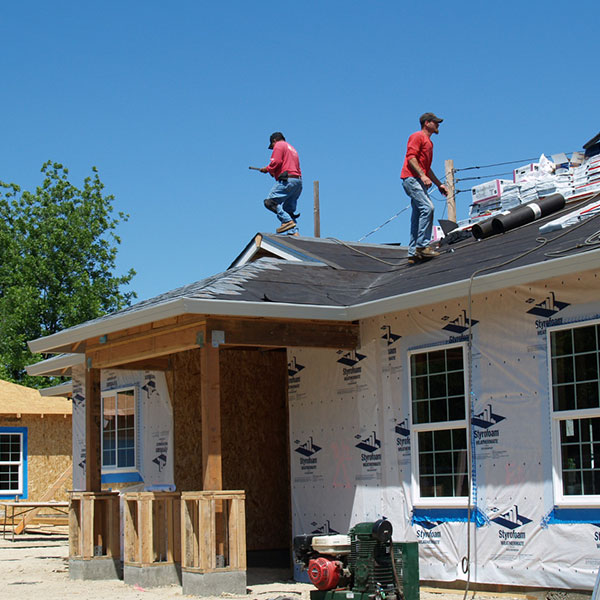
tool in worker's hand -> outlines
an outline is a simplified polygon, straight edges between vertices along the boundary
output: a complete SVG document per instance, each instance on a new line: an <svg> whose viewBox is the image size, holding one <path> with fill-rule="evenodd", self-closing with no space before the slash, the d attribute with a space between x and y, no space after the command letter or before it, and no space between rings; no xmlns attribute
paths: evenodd
<svg viewBox="0 0 600 600"><path fill-rule="evenodd" d="M248 168L251 170L255 170L259 171L262 169L258 167L249 166Z"/></svg>

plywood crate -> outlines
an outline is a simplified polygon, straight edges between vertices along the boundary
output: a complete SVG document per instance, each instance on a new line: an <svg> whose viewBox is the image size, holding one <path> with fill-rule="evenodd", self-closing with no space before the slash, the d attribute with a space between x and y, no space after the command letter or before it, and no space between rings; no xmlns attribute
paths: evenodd
<svg viewBox="0 0 600 600"><path fill-rule="evenodd" d="M118 492L71 492L69 511L69 557L75 559L90 560L96 558L120 558L120 509Z"/></svg>
<svg viewBox="0 0 600 600"><path fill-rule="evenodd" d="M203 491L201 492L182 492L181 499L182 563L182 570L203 573L233 571L246 571L245 491Z"/></svg>
<svg viewBox="0 0 600 600"><path fill-rule="evenodd" d="M124 494L124 565L129 566L139 566L143 567L160 564L172 564L181 562L181 519L180 514L181 492L132 492Z"/></svg>

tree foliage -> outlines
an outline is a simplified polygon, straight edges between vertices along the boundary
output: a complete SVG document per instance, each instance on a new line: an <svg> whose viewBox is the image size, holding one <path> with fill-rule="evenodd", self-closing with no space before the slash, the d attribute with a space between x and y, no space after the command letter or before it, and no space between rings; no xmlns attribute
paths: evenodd
<svg viewBox="0 0 600 600"><path fill-rule="evenodd" d="M44 357L31 355L26 341L51 334L129 305L136 293L121 289L128 285L135 274L132 268L123 276L114 276L117 248L121 241L115 231L119 223L127 220L128 214L113 215L113 195L103 195L103 185L94 166L80 189L69 181L67 167L49 161L42 166L43 182L34 192L22 191L18 185L0 182L0 378L26 385L42 387L49 382L27 376L24 367Z"/></svg>

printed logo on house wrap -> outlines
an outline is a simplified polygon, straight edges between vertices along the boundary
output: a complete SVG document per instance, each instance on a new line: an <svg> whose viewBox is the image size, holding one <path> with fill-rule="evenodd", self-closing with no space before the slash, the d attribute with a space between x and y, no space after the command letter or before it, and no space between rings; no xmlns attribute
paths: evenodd
<svg viewBox="0 0 600 600"><path fill-rule="evenodd" d="M360 434L355 435L355 439L360 441L354 446L362 451L360 455L363 475L357 475L356 479L371 479L380 477L379 468L380 470L382 457L381 450L381 440L377 438L376 430L366 437Z"/></svg>
<svg viewBox="0 0 600 600"><path fill-rule="evenodd" d="M473 319L469 320L467 314L467 310L462 310L460 314L455 318L451 320L450 316L446 315L440 320L446 322L445 326L441 329L455 334L457 335L450 336L449 341L454 342L464 341L468 339L468 336L464 335L469 331L469 326L473 327L479 322Z"/></svg>
<svg viewBox="0 0 600 600"><path fill-rule="evenodd" d="M544 318L535 320L535 325L538 335L544 335L547 327L557 326L563 323L562 317L555 318L555 315L562 310L570 305L569 303L558 301L555 296L555 292L550 292L548 296L539 302L534 298L528 298L526 301L527 304L533 304L535 305L526 312L529 314Z"/></svg>
<svg viewBox="0 0 600 600"><path fill-rule="evenodd" d="M442 537L441 531L436 529L439 524L438 521L420 520L413 523L417 528L415 532L419 544L430 545L436 545L440 544Z"/></svg>
<svg viewBox="0 0 600 600"><path fill-rule="evenodd" d="M493 411L491 403L486 406L482 412L476 414L472 417L473 435L476 445L485 448L499 443L500 436L500 432L496 425L506 418L498 414Z"/></svg>
<svg viewBox="0 0 600 600"><path fill-rule="evenodd" d="M397 436L396 438L396 442L398 450L403 453L410 452L410 435L409 422L408 418L400 422L395 425L394 430Z"/></svg>
<svg viewBox="0 0 600 600"><path fill-rule="evenodd" d="M75 406L79 408L83 406L85 401L85 397L80 393L78 392L73 394L72 401Z"/></svg>
<svg viewBox="0 0 600 600"><path fill-rule="evenodd" d="M158 471L161 473L167 462L169 443L169 436L168 431L161 431L153 434L154 453L155 455L151 462L158 467Z"/></svg>
<svg viewBox="0 0 600 600"><path fill-rule="evenodd" d="M593 538L597 549L600 549L600 531L595 531L593 534ZM600 524L598 523L591 523L591 525L595 527L600 528Z"/></svg>
<svg viewBox="0 0 600 600"><path fill-rule="evenodd" d="M336 362L343 365L343 378L346 383L350 385L355 385L359 383L362 372L362 367L356 365L368 357L355 351L350 351L346 352L342 350L336 351L339 356Z"/></svg>
<svg viewBox="0 0 600 600"><path fill-rule="evenodd" d="M500 526L498 533L498 537L501 545L506 547L507 550L518 551L526 543L526 532L517 530L533 521L519 513L518 507L516 504L506 512L500 513L498 508L491 508L492 515L490 521Z"/></svg>
<svg viewBox="0 0 600 600"><path fill-rule="evenodd" d="M330 520L326 520L325 522L319 525L319 523L315 521L311 522L311 525L314 529L310 532L313 534L331 534L336 535L340 533L338 531L331 527Z"/></svg>
<svg viewBox="0 0 600 600"><path fill-rule="evenodd" d="M397 353L398 349L395 347L395 343L401 338L401 336L392 332L390 325L384 325L380 328L384 333L380 338L386 342L386 348L388 359L391 362L397 360Z"/></svg>
<svg viewBox="0 0 600 600"><path fill-rule="evenodd" d="M294 451L300 455L299 462L301 473L301 477L296 477L294 481L299 482L314 481L322 478L322 475L317 475L316 471L318 468L318 457L315 455L322 450L322 447L316 444L312 436L311 436L303 443L299 440L294 440L295 447Z"/></svg>
<svg viewBox="0 0 600 600"><path fill-rule="evenodd" d="M153 395L158 393L156 383L156 379L154 375L150 374L151 375L145 375L144 380L144 384L141 389L146 393L146 399L149 399Z"/></svg>
<svg viewBox="0 0 600 600"><path fill-rule="evenodd" d="M300 372L305 369L305 366L298 363L294 355L289 363L288 361L288 392L292 393L296 392L300 384L301 379L299 375Z"/></svg>

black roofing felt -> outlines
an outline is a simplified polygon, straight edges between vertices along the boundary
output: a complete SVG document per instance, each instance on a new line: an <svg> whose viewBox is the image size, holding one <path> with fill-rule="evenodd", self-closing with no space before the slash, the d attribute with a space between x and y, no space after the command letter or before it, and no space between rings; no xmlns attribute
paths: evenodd
<svg viewBox="0 0 600 600"><path fill-rule="evenodd" d="M537 228L542 224L574 209L570 206L560 212L508 232L478 241L473 238L442 248L442 254L437 258L415 265L408 265L406 258L406 249L398 246L361 245L357 248L331 240L291 237L282 242L320 257L321 262L295 262L272 258L263 258L157 296L117 312L72 328L74 329L117 316L136 312L182 298L238 301L243 302L268 302L341 307L425 290L458 281L468 280L474 272L486 268L485 274L496 273L509 269L531 265L599 248L585 243L587 238L600 230L600 216L590 218L577 225L541 236Z"/></svg>

